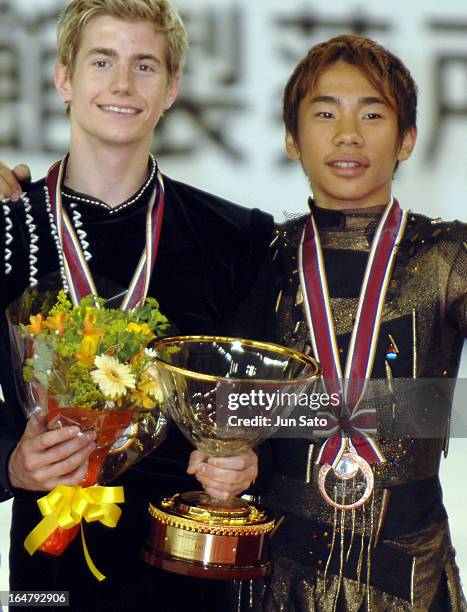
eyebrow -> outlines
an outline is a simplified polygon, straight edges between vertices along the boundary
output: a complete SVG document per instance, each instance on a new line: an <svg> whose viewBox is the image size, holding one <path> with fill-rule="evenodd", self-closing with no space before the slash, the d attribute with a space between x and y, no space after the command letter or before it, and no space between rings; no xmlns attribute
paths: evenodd
<svg viewBox="0 0 467 612"><path fill-rule="evenodd" d="M310 101L310 104L319 103L330 103L338 106L341 105L340 99L336 97L332 96L321 95L313 97ZM358 104L363 106L367 105L376 104L381 104L387 106L387 102L383 99L375 96L368 96L364 97L360 97L358 100Z"/></svg>
<svg viewBox="0 0 467 612"><path fill-rule="evenodd" d="M108 57L114 58L118 56L118 53L114 49L101 47L97 47L89 50L86 56L90 57L94 55L102 55ZM132 58L140 61L145 60L153 60L156 64L161 65L161 61L157 57L152 54L146 53L137 53Z"/></svg>

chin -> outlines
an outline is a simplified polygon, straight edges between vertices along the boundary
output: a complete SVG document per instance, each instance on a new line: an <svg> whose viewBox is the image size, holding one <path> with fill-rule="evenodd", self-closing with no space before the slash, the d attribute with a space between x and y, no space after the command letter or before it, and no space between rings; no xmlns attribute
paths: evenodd
<svg viewBox="0 0 467 612"><path fill-rule="evenodd" d="M117 146L124 146L133 144L138 141L142 141L143 137L140 136L138 137L132 134L124 133L120 130L121 131L117 131L100 135L100 140L109 144Z"/></svg>
<svg viewBox="0 0 467 612"><path fill-rule="evenodd" d="M336 201L344 203L347 202L350 204L354 202L357 202L368 199L368 195L366 192L360 193L359 192L353 193L348 190L337 190L332 192L330 191L327 192L328 197Z"/></svg>

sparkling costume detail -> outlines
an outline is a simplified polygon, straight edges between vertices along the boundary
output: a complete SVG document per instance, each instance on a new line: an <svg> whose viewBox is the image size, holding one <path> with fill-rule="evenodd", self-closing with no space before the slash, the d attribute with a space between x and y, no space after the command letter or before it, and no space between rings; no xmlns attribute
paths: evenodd
<svg viewBox="0 0 467 612"><path fill-rule="evenodd" d="M467 281L466 226L458 222L446 223L411 214L396 258L382 314L382 321L373 369L370 401L377 408L378 442L387 461L373 467L376 488L364 507L346 512L328 506L316 489L319 467L314 461L324 440L300 427L302 437L270 439L273 461L272 485L260 501L285 520L271 541L276 566L270 579L255 585L252 606L242 594L242 609L272 612L330 612L334 610L356 612L367 610L459 612L467 610L454 558L438 475L441 453L447 447L450 395L446 398L439 415L429 413L443 404L435 383L456 378L467 325ZM340 356L345 361L370 245L381 213L377 211L337 212L313 208L320 235ZM273 248L279 269L278 296L276 306L276 341L307 353L312 353L297 265L297 248L306 217L279 226ZM336 499L353 501L358 494L351 480L330 488ZM435 416L438 435L424 436L414 433L413 424ZM402 394L396 384L416 378L426 383L425 395L413 397L410 384ZM405 426L409 426L410 435L404 435Z"/></svg>

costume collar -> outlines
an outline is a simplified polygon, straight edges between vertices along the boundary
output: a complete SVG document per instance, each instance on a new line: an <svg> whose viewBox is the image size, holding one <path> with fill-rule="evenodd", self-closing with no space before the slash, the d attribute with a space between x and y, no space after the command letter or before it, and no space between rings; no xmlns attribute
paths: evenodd
<svg viewBox="0 0 467 612"><path fill-rule="evenodd" d="M64 185L62 187L61 192L66 201L87 206L97 207L101 209L105 209L109 214L113 214L117 212L137 204L143 201L147 204L148 197L143 197L150 195L156 179L158 168L155 158L150 154L148 165L148 177L144 184L131 196L122 203L115 207L111 207L104 201L91 196L85 193L78 192ZM65 164L68 162L68 156L67 154Z"/></svg>
<svg viewBox="0 0 467 612"><path fill-rule="evenodd" d="M311 213L312 211L317 226L322 229L330 229L334 228L345 229L359 219L363 221L372 222L376 219L379 219L387 205L379 205L369 208L342 210L338 210L322 208L316 205L315 201L310 197L308 203Z"/></svg>

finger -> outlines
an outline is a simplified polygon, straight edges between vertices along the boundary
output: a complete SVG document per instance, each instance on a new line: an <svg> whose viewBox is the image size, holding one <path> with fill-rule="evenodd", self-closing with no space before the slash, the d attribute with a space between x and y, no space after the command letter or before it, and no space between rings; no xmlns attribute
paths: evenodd
<svg viewBox="0 0 467 612"><path fill-rule="evenodd" d="M239 471L247 469L253 465L257 465L257 457L255 453L252 452L232 457L216 458L210 457L207 464L221 468L231 470L237 470Z"/></svg>
<svg viewBox="0 0 467 612"><path fill-rule="evenodd" d="M23 435L23 439L35 438L38 435L47 431L47 416L46 412L38 410L32 414L27 421L25 430Z"/></svg>
<svg viewBox="0 0 467 612"><path fill-rule="evenodd" d="M215 482L219 482L233 484L237 484L249 479L252 480L255 478L255 471L253 465L244 470L229 470L220 468L204 463L199 466L197 473L203 478Z"/></svg>
<svg viewBox="0 0 467 612"><path fill-rule="evenodd" d="M70 427L66 427L44 432L36 436L31 439L31 450L34 452L39 452L45 450L72 438L76 438L85 442L86 440L81 433L77 426L72 426Z"/></svg>
<svg viewBox="0 0 467 612"><path fill-rule="evenodd" d="M80 434L59 444L57 444L46 450L40 454L40 463L38 467L52 464L65 459L84 448L91 442L95 441L96 434L92 429L84 434Z"/></svg>
<svg viewBox="0 0 467 612"><path fill-rule="evenodd" d="M3 198L9 198L16 192L21 193L22 191L21 186L13 173L10 168L1 162L0 163L0 191Z"/></svg>
<svg viewBox="0 0 467 612"><path fill-rule="evenodd" d="M22 182L31 179L31 172L29 167L25 164L19 164L14 167L12 171L17 181Z"/></svg>
<svg viewBox="0 0 467 612"><path fill-rule="evenodd" d="M86 460L74 471L59 478L51 479L48 484L48 490L52 489L59 485L72 486L76 486L80 484L84 479L87 475L89 462L90 461Z"/></svg>
<svg viewBox="0 0 467 612"><path fill-rule="evenodd" d="M21 445L20 451L26 471L33 474L42 469L46 469L49 466L67 458L88 445L95 437L94 433L89 432L85 435L81 434L63 442L55 444L49 448L45 449L40 441L40 435L37 439L28 440Z"/></svg>
<svg viewBox="0 0 467 612"><path fill-rule="evenodd" d="M46 466L37 470L36 475L36 479L41 482L45 482L54 478L62 477L78 469L83 462L87 460L96 447L95 442L91 442L86 446L67 458L52 464Z"/></svg>
<svg viewBox="0 0 467 612"><path fill-rule="evenodd" d="M202 484L203 488L214 488L221 491L226 492L230 494L236 494L245 490L248 489L252 481L250 477L246 477L240 481L233 483L222 481L216 481L208 478L204 478L201 476L196 476L197 480Z"/></svg>
<svg viewBox="0 0 467 612"><path fill-rule="evenodd" d="M202 463L206 461L207 455L203 451L195 450L190 455L189 463L187 469L187 474L194 474Z"/></svg>

